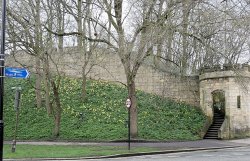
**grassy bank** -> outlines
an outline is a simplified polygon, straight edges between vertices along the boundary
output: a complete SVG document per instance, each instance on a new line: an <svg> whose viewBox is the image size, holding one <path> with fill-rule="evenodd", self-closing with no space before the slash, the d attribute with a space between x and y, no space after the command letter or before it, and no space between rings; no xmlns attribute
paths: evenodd
<svg viewBox="0 0 250 161"><path fill-rule="evenodd" d="M127 138L127 128L126 124L127 116L127 111L125 107L125 102L127 95L127 90L120 86L100 81L87 81L87 92L88 98L84 104L81 100L81 80L67 78L63 79L60 91L60 96L63 110L60 135L58 139L63 140L99 141L106 140L118 140ZM145 93L141 91L137 91L138 105L138 117L139 139L156 140L194 140L199 139L199 133L205 121L204 115L196 108L180 103L175 102L155 95ZM5 140L12 140L15 124L15 111L13 107L13 102L14 92L10 87L18 86L22 87L22 94L17 139L26 140L52 140L53 117L46 114L46 110L44 106L38 110L36 107L35 94L32 80L10 79L5 79L5 86L4 112L5 130Z"/></svg>

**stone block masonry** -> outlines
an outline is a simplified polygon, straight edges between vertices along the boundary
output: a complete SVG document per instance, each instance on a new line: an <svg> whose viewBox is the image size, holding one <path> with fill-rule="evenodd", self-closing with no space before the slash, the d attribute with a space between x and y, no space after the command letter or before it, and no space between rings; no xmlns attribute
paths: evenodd
<svg viewBox="0 0 250 161"><path fill-rule="evenodd" d="M136 78L136 88L140 90L144 91L148 93L152 93L178 101L187 103L192 105L199 106L199 80L198 76L186 77L177 76L170 73L162 72L149 66L144 64L139 69ZM90 71L87 76L88 78L93 79L99 80L104 80L113 82L126 84L126 78L123 66L118 55L109 52L104 50L104 51L94 52L91 59L90 58L87 68L87 72L90 68ZM84 56L73 49L69 49L61 53L54 52L51 57L56 64L60 72L66 75L74 77L81 77L82 68L86 60ZM35 57L29 55L23 52L18 52L7 57L6 62L6 66L13 66L18 67L22 65L26 65L30 69L28 70L35 72L34 67ZM50 60L50 69L54 71L56 67Z"/></svg>
<svg viewBox="0 0 250 161"><path fill-rule="evenodd" d="M214 102L212 94L216 91L223 91L225 99L225 119L220 130L218 137L222 139L240 138L250 136L250 72L250 68L248 64L240 65L232 65L228 64L223 66L223 68L217 66L213 68L207 67L200 69L200 76L179 76L157 70L145 64L143 64L139 69L136 78L136 88L146 92L155 94L172 99L173 100L183 102L200 107L211 122L214 114ZM88 73L87 77L91 79L102 80L118 83L126 84L126 78L123 66L118 56L115 54L105 50L93 51L91 59L88 59L74 49L70 48L61 53L53 51L50 62L50 69L53 73L57 70L62 74L79 78L82 76L82 70L86 61L88 61L85 72ZM19 67L23 65L31 71L31 74L36 74L34 69L35 65L35 57L22 52L19 52L6 57L6 66Z"/></svg>
<svg viewBox="0 0 250 161"><path fill-rule="evenodd" d="M206 115L212 120L214 113L213 98L212 93L215 91L223 91L225 99L225 119L220 130L219 138L223 139L242 138L250 136L250 91L249 93L250 87L250 69L248 65L244 64L245 65L230 66L232 65L224 65L223 68L216 68L216 71L212 68L208 69L208 68L202 71L199 77L200 81L200 104L201 108Z"/></svg>

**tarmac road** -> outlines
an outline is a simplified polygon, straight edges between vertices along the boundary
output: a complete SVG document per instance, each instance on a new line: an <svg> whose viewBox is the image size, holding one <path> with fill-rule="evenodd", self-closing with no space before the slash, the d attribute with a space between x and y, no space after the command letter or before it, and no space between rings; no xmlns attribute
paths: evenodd
<svg viewBox="0 0 250 161"><path fill-rule="evenodd" d="M154 155L138 156L132 157L116 158L96 159L92 159L88 161L249 161L250 159L250 146L247 147L243 147L226 149L212 150L202 151L184 152L178 153L164 154Z"/></svg>

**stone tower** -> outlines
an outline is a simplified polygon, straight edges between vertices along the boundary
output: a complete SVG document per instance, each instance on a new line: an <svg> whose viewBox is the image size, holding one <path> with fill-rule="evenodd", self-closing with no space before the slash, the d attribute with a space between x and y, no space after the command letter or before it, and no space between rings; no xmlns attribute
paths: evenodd
<svg viewBox="0 0 250 161"><path fill-rule="evenodd" d="M224 115L224 120L218 132L218 138L223 139L241 138L245 137L250 136L250 68L248 64L238 65L232 65L226 64L222 66L224 67L219 66L209 67L202 68L199 78L200 94L200 105L202 110L208 117L211 125L215 112L218 112L222 115Z"/></svg>

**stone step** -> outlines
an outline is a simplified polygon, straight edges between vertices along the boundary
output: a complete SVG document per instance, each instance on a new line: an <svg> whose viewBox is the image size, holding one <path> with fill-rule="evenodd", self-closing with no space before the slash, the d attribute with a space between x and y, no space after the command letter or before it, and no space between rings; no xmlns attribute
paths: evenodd
<svg viewBox="0 0 250 161"><path fill-rule="evenodd" d="M222 121L223 123L224 119L215 119L217 120L213 120L213 122L221 122Z"/></svg>
<svg viewBox="0 0 250 161"><path fill-rule="evenodd" d="M220 118L216 119L213 119L213 123L215 121L224 121L224 119Z"/></svg>
<svg viewBox="0 0 250 161"><path fill-rule="evenodd" d="M219 114L215 113L214 116L212 125L210 126L207 132L204 137L204 139L218 139L218 131L223 123L224 121L224 117Z"/></svg>
<svg viewBox="0 0 250 161"><path fill-rule="evenodd" d="M203 139L218 139L218 137L206 137Z"/></svg>
<svg viewBox="0 0 250 161"><path fill-rule="evenodd" d="M219 129L209 129L207 132L207 133L210 132L218 132Z"/></svg>
<svg viewBox="0 0 250 161"><path fill-rule="evenodd" d="M205 134L217 134L219 132L215 131L209 131Z"/></svg>
<svg viewBox="0 0 250 161"><path fill-rule="evenodd" d="M221 127L222 124L214 124L209 127Z"/></svg>
<svg viewBox="0 0 250 161"><path fill-rule="evenodd" d="M211 125L210 128L211 128L215 127L220 128L222 124L214 124L216 125Z"/></svg>

